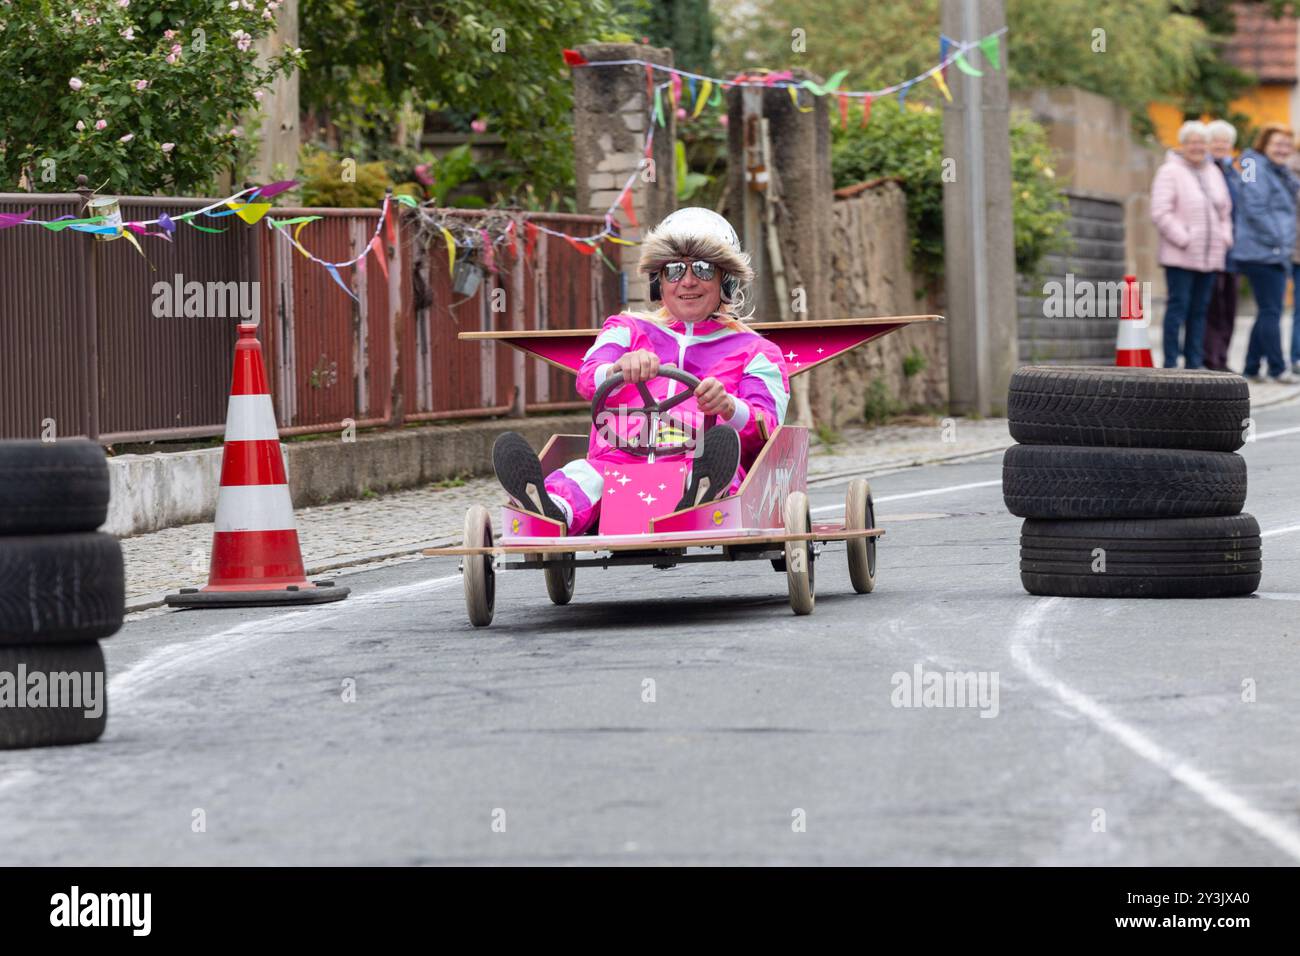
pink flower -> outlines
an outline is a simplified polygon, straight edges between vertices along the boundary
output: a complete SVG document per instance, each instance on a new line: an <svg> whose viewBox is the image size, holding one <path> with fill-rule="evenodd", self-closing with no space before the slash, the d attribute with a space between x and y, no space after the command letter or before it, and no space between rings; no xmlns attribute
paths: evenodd
<svg viewBox="0 0 1300 956"><path fill-rule="evenodd" d="M174 38L177 35L177 31L173 29L170 29L164 32L164 38L169 40Z"/></svg>
<svg viewBox="0 0 1300 956"><path fill-rule="evenodd" d="M170 64L174 64L178 62L178 58L177 54L173 53L169 53L165 58L166 62Z"/></svg>
<svg viewBox="0 0 1300 956"><path fill-rule="evenodd" d="M487 120L480 118L472 121L470 125L472 130L477 133L482 133L486 131L487 125Z"/></svg>
<svg viewBox="0 0 1300 956"><path fill-rule="evenodd" d="M164 153L170 153L174 148L175 144L170 142L165 143L161 144L161 148Z"/></svg>
<svg viewBox="0 0 1300 956"><path fill-rule="evenodd" d="M117 4L119 7L124 9L129 7L130 4L130 0L117 0Z"/></svg>
<svg viewBox="0 0 1300 956"><path fill-rule="evenodd" d="M102 130L106 128L108 124L105 120L99 119L94 124L96 130Z"/></svg>
<svg viewBox="0 0 1300 956"><path fill-rule="evenodd" d="M149 81L142 79L135 81L134 87L138 91L143 91L149 87Z"/></svg>
<svg viewBox="0 0 1300 956"><path fill-rule="evenodd" d="M262 19L269 21L273 19L273 13L269 7L264 9L262 13Z"/></svg>
<svg viewBox="0 0 1300 956"><path fill-rule="evenodd" d="M75 127L77 131L84 131L86 127L84 121L79 120Z"/></svg>
<svg viewBox="0 0 1300 956"><path fill-rule="evenodd" d="M251 35L242 30L237 30L232 34L232 38L236 41L237 46L240 51L247 51L251 45L253 39Z"/></svg>
<svg viewBox="0 0 1300 956"><path fill-rule="evenodd" d="M679 107L676 111L676 117L679 119L685 119L687 114L685 108Z"/></svg>
<svg viewBox="0 0 1300 956"><path fill-rule="evenodd" d="M230 135L237 138L243 135L243 129L239 126L235 126L230 129L229 134Z"/></svg>
<svg viewBox="0 0 1300 956"><path fill-rule="evenodd" d="M72 77L69 81L69 86L75 91L80 91L84 85L83 81L76 77Z"/></svg>
<svg viewBox="0 0 1300 956"><path fill-rule="evenodd" d="M182 46L179 44L173 44L171 48L170 47L170 52L178 56L182 53Z"/></svg>
<svg viewBox="0 0 1300 956"><path fill-rule="evenodd" d="M254 99L260 102L263 98L265 94L263 90L259 89L253 92Z"/></svg>
<svg viewBox="0 0 1300 956"><path fill-rule="evenodd" d="M135 39L134 34L133 27L128 26L125 30L120 31L120 35L125 39L129 41Z"/></svg>
<svg viewBox="0 0 1300 956"><path fill-rule="evenodd" d="M119 142L124 143L128 143L133 140L134 134L129 133L119 138Z"/></svg>

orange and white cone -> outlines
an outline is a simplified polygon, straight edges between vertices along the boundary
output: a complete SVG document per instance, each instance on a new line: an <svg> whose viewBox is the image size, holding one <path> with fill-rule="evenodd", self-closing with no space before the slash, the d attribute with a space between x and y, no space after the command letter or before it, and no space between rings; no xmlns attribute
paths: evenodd
<svg viewBox="0 0 1300 956"><path fill-rule="evenodd" d="M1133 367L1150 368L1154 367L1147 324L1142 321L1143 315L1137 276L1127 274L1124 278L1126 284L1121 299L1121 311L1118 327L1115 366L1120 367Z"/></svg>
<svg viewBox="0 0 1300 956"><path fill-rule="evenodd" d="M344 599L351 590L328 581L312 582L306 579L268 383L255 325L240 323L229 403L208 585L202 589L186 588L165 598L172 607L218 607L321 603Z"/></svg>

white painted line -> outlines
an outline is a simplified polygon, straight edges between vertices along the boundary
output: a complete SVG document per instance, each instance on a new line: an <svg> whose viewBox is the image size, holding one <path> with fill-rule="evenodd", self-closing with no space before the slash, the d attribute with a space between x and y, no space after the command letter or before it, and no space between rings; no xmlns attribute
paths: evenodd
<svg viewBox="0 0 1300 956"><path fill-rule="evenodd" d="M443 589L462 579L458 574L418 581L348 598L342 603L309 607L286 613L282 612L239 624L194 642L179 641L158 650L109 681L108 694L114 708L132 700L159 682L230 653L244 650L256 643L286 633L310 629L343 616L353 610L364 610L390 599L403 597L412 593ZM10 761L0 758L0 795L42 779L36 771L23 767L4 767ZM203 611L187 611L178 613L199 614ZM20 759L15 752L13 759Z"/></svg>
<svg viewBox="0 0 1300 956"><path fill-rule="evenodd" d="M1255 596L1261 598L1274 600L1295 601L1300 601L1300 594L1275 592L1260 592L1256 591Z"/></svg>
<svg viewBox="0 0 1300 956"><path fill-rule="evenodd" d="M967 483L914 492L883 496L874 499L875 504L908 499L938 495L961 490L990 487L1001 485L1001 479L987 481ZM843 510L843 504L835 504L812 509L813 514Z"/></svg>
<svg viewBox="0 0 1300 956"><path fill-rule="evenodd" d="M1091 697L1069 686L1037 665L1027 647L1051 610L1062 610L1062 598L1038 598L1013 624L1010 653L1018 668L1039 686L1053 694L1068 707L1090 720L1098 729L1119 741L1122 745L1168 774L1203 800L1295 860L1300 861L1300 832L1284 819L1260 809L1183 758L1167 750L1136 728L1122 720L1109 709Z"/></svg>
<svg viewBox="0 0 1300 956"><path fill-rule="evenodd" d="M317 627L347 614L356 609L364 609L390 599L428 590L438 590L462 579L460 573L392 587L346 599L341 603L309 607L289 612L283 611L239 624L194 642L180 641L161 648L109 680L109 697L116 705L132 699L151 686L173 675L278 635ZM191 610L178 613L197 614L204 612Z"/></svg>
<svg viewBox="0 0 1300 956"><path fill-rule="evenodd" d="M1300 434L1300 426L1299 426L1259 433L1254 436L1255 441L1294 434Z"/></svg>
<svg viewBox="0 0 1300 956"><path fill-rule="evenodd" d="M1300 530L1300 524L1288 526L1280 528L1261 532L1261 538L1292 533Z"/></svg>

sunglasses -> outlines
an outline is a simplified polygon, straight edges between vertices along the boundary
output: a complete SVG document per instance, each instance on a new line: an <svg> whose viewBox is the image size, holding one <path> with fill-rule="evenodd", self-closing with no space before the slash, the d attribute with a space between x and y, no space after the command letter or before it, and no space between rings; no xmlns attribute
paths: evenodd
<svg viewBox="0 0 1300 956"><path fill-rule="evenodd" d="M670 283L677 283L685 276L688 265L685 261L673 261L665 264L661 270L663 278ZM712 262L697 260L689 263L691 270L698 279L705 282L711 281L717 274L717 268Z"/></svg>

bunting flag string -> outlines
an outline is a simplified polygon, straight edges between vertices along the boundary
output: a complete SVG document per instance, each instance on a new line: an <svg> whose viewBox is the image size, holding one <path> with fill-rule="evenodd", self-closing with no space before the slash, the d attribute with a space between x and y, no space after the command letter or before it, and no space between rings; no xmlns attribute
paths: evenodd
<svg viewBox="0 0 1300 956"><path fill-rule="evenodd" d="M581 68L641 65L649 72L669 73L672 87L679 95L683 78L702 82L708 79L715 87L728 88L732 86L806 88L815 94L841 93L852 98L880 97L893 94L910 87L931 74L929 70L893 85L877 90L841 91L837 88L849 71L838 71L823 85L811 80L795 81L791 71L742 73L730 81L639 59L599 61L589 62L574 50L565 50L564 59L571 67ZM996 71L1001 69L999 50L1000 37L1008 31L1003 27L975 41L958 41L940 34L941 54L938 69L945 69L954 62L962 69L964 55L978 47Z"/></svg>
<svg viewBox="0 0 1300 956"><path fill-rule="evenodd" d="M973 41L959 41L940 34L939 63L921 74L880 90L858 91L839 89L850 71L837 70L823 84L810 79L796 80L792 71L757 70L725 80L637 59L591 62L574 50L563 50L563 60L573 68L641 65L645 69L649 119L646 129L644 157L651 158L656 126L666 126L663 100L665 87L674 116L680 108L690 109L690 119L698 118L706 106L723 106L723 92L733 87L786 88L796 109L805 114L816 107L800 105L800 91L806 89L814 96L835 95L842 129L848 127L849 99L861 99L861 127L867 127L874 98L897 93L901 107L909 90L923 79L932 78L945 100L954 100L947 82L947 68L953 64L968 77L984 76L968 57L976 47L995 72L1002 69L1000 39L1006 27ZM222 233L230 230L198 222L235 216L248 226L262 222L314 263L324 266L334 282L356 299L338 271L350 266L363 270L367 256L377 255L385 278L389 271L382 237L387 229L389 244L396 246L396 225L392 201L423 212L424 208L413 196L386 194L375 230L358 255L346 261L330 262L313 255L301 242L302 229L323 217L308 215L276 220L270 200L298 184L291 179L251 187L197 209L174 215L160 213L157 219L123 221L120 214L79 217L67 214L48 221L32 219L36 206L21 212L0 213L0 230L35 225L52 232L75 231L115 239L124 238L144 257L138 235L172 241L180 223L203 233ZM523 219L524 259L532 259L539 234L559 237L584 256L598 255L612 267L599 245L604 239L619 245L635 245L634 241L620 237L614 214L620 208L633 228L639 228L631 191L640 168L630 174L605 215L605 227L593 236L577 237ZM465 244L472 248L481 247L484 266L495 268L495 243L503 242L515 255L517 222L511 217L496 240L482 227ZM446 244L449 270L455 271L458 242L446 225L435 223ZM655 71L670 74L665 81L655 83Z"/></svg>

